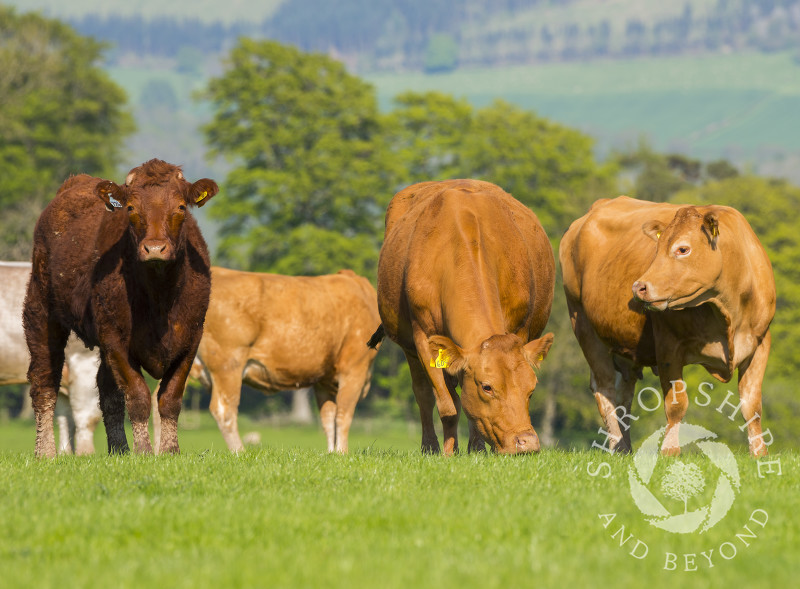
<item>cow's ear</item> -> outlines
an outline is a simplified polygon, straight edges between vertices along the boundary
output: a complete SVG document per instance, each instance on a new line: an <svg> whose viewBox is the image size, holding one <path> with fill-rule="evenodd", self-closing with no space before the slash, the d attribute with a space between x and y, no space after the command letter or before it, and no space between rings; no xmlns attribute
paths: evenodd
<svg viewBox="0 0 800 589"><path fill-rule="evenodd" d="M663 223L657 220L654 220L646 222L642 225L642 229L643 233L657 242L660 236L663 232L665 227Z"/></svg>
<svg viewBox="0 0 800 589"><path fill-rule="evenodd" d="M437 335L429 338L428 342L431 354L430 367L443 369L454 377L467 368L467 359L464 351L449 338Z"/></svg>
<svg viewBox="0 0 800 589"><path fill-rule="evenodd" d="M524 356L528 362L534 369L538 369L543 361L546 357L553 342L554 338L553 333L547 333L541 337L531 341L523 347Z"/></svg>
<svg viewBox="0 0 800 589"><path fill-rule="evenodd" d="M95 188L95 193L104 203L107 210L113 212L115 209L122 208L127 201L127 196L124 189L111 181L105 180L97 184Z"/></svg>
<svg viewBox="0 0 800 589"><path fill-rule="evenodd" d="M716 212L710 211L704 215L703 222L703 229L706 233L711 244L712 248L716 249L717 240L719 235L719 221Z"/></svg>
<svg viewBox="0 0 800 589"><path fill-rule="evenodd" d="M207 178L203 178L195 182L190 189L190 202L195 204L199 207L201 207L209 201L212 197L218 193L219 189L215 181Z"/></svg>

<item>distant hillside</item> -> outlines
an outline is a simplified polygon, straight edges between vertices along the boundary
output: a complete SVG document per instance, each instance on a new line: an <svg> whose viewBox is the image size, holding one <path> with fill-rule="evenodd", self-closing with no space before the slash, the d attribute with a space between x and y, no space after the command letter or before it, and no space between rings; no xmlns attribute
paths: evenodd
<svg viewBox="0 0 800 589"><path fill-rule="evenodd" d="M224 2L208 0L161 2L146 0L134 3L110 3L105 0L10 0L21 10L41 9L48 15L65 18L82 33L107 40L117 46L112 56L118 59L128 54L174 58L190 49L205 55L217 55L231 45L238 36L269 37L309 50L330 53L357 71L414 71L441 72L466 67L581 61L602 58L620 58L728 53L744 50L774 51L800 48L800 0L292 0L231 0Z"/></svg>

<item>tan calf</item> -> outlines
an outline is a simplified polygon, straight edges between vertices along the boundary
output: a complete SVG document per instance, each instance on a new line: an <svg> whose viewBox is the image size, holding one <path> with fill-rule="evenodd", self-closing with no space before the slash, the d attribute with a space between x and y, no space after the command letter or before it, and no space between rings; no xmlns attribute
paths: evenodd
<svg viewBox="0 0 800 589"><path fill-rule="evenodd" d="M204 368L212 396L210 407L229 449L239 451L243 446L238 430L238 409L242 384L270 393L310 386L314 387L329 451L347 452L349 430L357 402L368 393L375 350L367 348L366 342L379 323L375 290L366 279L346 269L334 275L311 277L294 277L272 274L243 272L214 267L212 271L212 294L198 357Z"/></svg>

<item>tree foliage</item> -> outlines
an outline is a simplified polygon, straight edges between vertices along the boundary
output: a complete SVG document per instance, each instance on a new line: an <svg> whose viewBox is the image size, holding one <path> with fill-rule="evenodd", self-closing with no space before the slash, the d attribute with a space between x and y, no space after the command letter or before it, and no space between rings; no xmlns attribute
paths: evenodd
<svg viewBox="0 0 800 589"><path fill-rule="evenodd" d="M33 14L18 15L11 9L0 7L0 126L0 205L5 212L0 227L3 237L0 243L0 258L28 258L33 225L44 204L53 196L60 183L70 175L83 172L100 175L111 174L119 161L124 138L134 129L132 119L126 108L126 96L97 65L104 45L76 34L68 25Z"/></svg>
<svg viewBox="0 0 800 589"><path fill-rule="evenodd" d="M204 129L213 153L228 157L235 165L225 184L226 199L211 214L221 221L219 255L226 264L267 271L290 268L287 256L297 261L298 268L313 258L312 271L318 273L338 270L343 260L356 271L370 274L362 255L353 258L332 245L332 240L344 245L344 238L353 239L368 257L377 255L382 214L396 184L395 166L381 138L382 128L374 90L369 84L347 73L343 65L321 54L307 54L271 41L259 42L244 39L232 50L224 75L211 81L205 95L214 104L214 118Z"/></svg>
<svg viewBox="0 0 800 589"><path fill-rule="evenodd" d="M602 166L597 163L592 152L593 140L579 131L560 125L501 100L476 111L466 102L437 92L420 93L408 92L395 98L396 108L389 115L389 140L395 152L404 163L408 183L419 181L457 177L482 179L497 184L536 212L551 238L560 235L576 217L581 215L595 199L608 196L614 191L616 163Z"/></svg>

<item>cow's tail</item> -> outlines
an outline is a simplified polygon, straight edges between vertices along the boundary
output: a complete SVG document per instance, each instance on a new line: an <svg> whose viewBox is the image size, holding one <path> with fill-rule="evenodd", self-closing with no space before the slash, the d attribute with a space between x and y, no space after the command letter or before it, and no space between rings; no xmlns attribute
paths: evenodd
<svg viewBox="0 0 800 589"><path fill-rule="evenodd" d="M385 336L384 325L380 324L376 331L371 337L367 343L368 348L377 349L378 345L381 343Z"/></svg>

